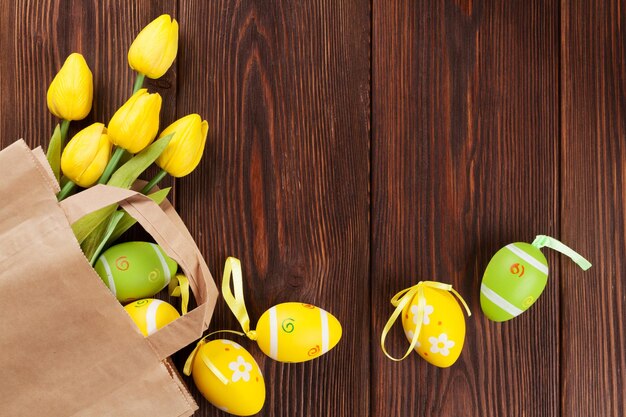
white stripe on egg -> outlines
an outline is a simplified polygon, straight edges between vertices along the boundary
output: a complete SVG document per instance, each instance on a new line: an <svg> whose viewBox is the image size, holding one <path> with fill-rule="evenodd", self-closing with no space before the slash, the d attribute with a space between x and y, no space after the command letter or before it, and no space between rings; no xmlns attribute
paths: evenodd
<svg viewBox="0 0 626 417"><path fill-rule="evenodd" d="M101 255L98 261L99 262L101 262L105 270L107 276L107 280L109 288L111 291L116 297L116 294L117 296L115 283L108 261L104 255Z"/></svg>
<svg viewBox="0 0 626 417"><path fill-rule="evenodd" d="M157 312L158 307L164 302L160 300L154 300L148 307L146 314L146 324L148 336L152 334L157 330L156 318Z"/></svg>
<svg viewBox="0 0 626 417"><path fill-rule="evenodd" d="M163 271L164 276L166 281L165 286L169 285L171 278L170 271L166 261L161 252L160 248L155 244L150 243L152 244L149 245L153 248L157 255L160 261Z"/></svg>
<svg viewBox="0 0 626 417"><path fill-rule="evenodd" d="M326 311L320 308L321 323L322 341L322 350L321 354L328 352L329 348L329 332L328 319L328 315Z"/></svg>
<svg viewBox="0 0 626 417"><path fill-rule="evenodd" d="M270 308L269 312L270 334L270 357L275 360L277 360L278 352L278 345L277 322L276 305L275 307Z"/></svg>

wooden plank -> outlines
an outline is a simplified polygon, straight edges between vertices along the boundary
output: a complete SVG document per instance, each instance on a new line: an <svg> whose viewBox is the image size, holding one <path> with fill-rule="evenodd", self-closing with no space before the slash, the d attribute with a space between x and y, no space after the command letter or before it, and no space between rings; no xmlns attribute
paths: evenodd
<svg viewBox="0 0 626 417"><path fill-rule="evenodd" d="M624 183L626 152L626 103L623 98L626 87L626 39L624 13L625 1L582 1L562 2L562 175L561 182L562 206L561 227L563 240L588 258L594 266L585 273L564 258L560 283L561 287L563 327L562 338L562 394L563 416L593 415L611 417L626 415L624 395L626 383L626 329L624 323L626 315L626 262L622 259L626 250L624 216L624 202L626 198Z"/></svg>
<svg viewBox="0 0 626 417"><path fill-rule="evenodd" d="M537 233L559 234L558 186L559 164L558 72L559 4L555 1L463 1L447 2L395 0L373 2L372 225L372 415L469 416L559 416L559 312L558 285L551 281L542 297L529 312L508 323L498 324L488 321L480 310L479 289L484 270L492 255L506 244L517 241L530 242ZM400 364L389 361L380 351L378 339L392 308L389 301L393 294L424 279L451 283L467 299L474 314L467 321L467 335L464 350L458 362L449 369L437 369L414 354ZM395 329L387 340L392 354L398 356L409 346L401 329ZM547 254L553 273L560 273L554 254Z"/></svg>
<svg viewBox="0 0 626 417"><path fill-rule="evenodd" d="M309 302L331 311L343 324L343 338L336 349L317 360L303 364L281 364L264 357L254 343L230 334L250 351L263 369L267 387L267 400L261 416L352 416L369 414L369 294L368 275L369 243L368 211L369 105L369 2L301 1L231 2L233 1L180 1L181 45L178 78L178 116L196 111L211 123L205 155L197 171L178 182L177 206L219 282L226 256L237 256L243 261L245 297L253 326L264 311L277 303L289 301ZM239 328L224 302L220 299L210 330ZM200 416L223 415L220 411L201 400ZM189 348L176 358L178 365L186 358Z"/></svg>
<svg viewBox="0 0 626 417"><path fill-rule="evenodd" d="M98 1L60 1L56 0L40 1L23 0L15 2L1 1L3 19L1 45L3 52L0 75L0 122L2 126L1 146L6 146L22 136L31 146L47 145L54 126L59 121L47 111L46 94L48 86L68 55L73 52L79 52L83 54L94 75L94 104L92 112L84 121L72 123L71 134L95 121L101 121L106 124L117 108L127 99L131 92L134 75L127 62L127 50L135 36L145 24L162 13L174 13L176 5L166 1L145 1L133 3L120 0ZM175 114L175 70L171 70L161 81L145 83L152 89L162 94L164 101L162 113L164 123L171 121Z"/></svg>

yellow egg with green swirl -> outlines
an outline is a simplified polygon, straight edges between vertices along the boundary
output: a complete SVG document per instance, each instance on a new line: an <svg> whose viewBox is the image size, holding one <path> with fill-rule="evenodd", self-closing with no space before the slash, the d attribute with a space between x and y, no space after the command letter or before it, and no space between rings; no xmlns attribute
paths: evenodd
<svg viewBox="0 0 626 417"><path fill-rule="evenodd" d="M287 302L275 306L266 311L259 319L256 329L258 346L263 352L274 360L291 363L308 361L316 358L331 350L341 340L342 330L341 325L336 317L324 310L310 304L294 302Z"/></svg>

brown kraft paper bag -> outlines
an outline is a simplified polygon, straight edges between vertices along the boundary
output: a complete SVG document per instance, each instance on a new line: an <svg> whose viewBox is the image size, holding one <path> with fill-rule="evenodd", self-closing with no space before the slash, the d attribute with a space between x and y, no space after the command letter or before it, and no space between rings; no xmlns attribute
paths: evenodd
<svg viewBox="0 0 626 417"><path fill-rule="evenodd" d="M58 186L41 150L31 151L22 140L0 152L0 416L26 416L155 416L172 417L192 415L197 406L167 357L200 337L208 327L218 294L213 278L197 247L182 221L167 201L160 205L134 191L99 185L79 193L59 203L55 198ZM71 224L83 216L100 208L117 203L136 219L180 266L187 277L198 305L195 309L148 337L142 335L123 308L89 264L71 230Z"/></svg>

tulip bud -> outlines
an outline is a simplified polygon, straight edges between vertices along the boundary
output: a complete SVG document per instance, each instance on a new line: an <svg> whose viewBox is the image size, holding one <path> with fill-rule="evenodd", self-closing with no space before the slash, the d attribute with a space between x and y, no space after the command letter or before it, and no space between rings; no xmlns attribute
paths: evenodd
<svg viewBox="0 0 626 417"><path fill-rule="evenodd" d="M77 53L72 53L66 60L62 67L52 81L47 92L47 104L50 112L61 119L70 120L80 120L86 117L91 109L93 97L93 76L85 60L81 54Z"/></svg>
<svg viewBox="0 0 626 417"><path fill-rule="evenodd" d="M65 176L75 183L83 187L88 187L94 184L102 174L109 160L111 151L111 144L106 129L102 123L94 123L79 132L69 141L62 154L61 159L61 168Z"/></svg>
<svg viewBox="0 0 626 417"><path fill-rule="evenodd" d="M190 114L174 122L163 131L160 136L161 137L174 133L172 138L168 145L156 161L157 165L174 177L182 177L193 171L199 163L203 153L208 131L208 122L202 120L198 114Z"/></svg>
<svg viewBox="0 0 626 417"><path fill-rule="evenodd" d="M108 133L112 143L134 154L142 150L153 141L158 131L159 125L159 115L162 101L161 96L157 93L149 94L146 89L140 89L128 99L128 101L118 109L111 119L108 126Z"/></svg>
<svg viewBox="0 0 626 417"><path fill-rule="evenodd" d="M178 42L178 22L165 13L154 20L142 29L131 45L128 54L128 58L129 64L132 69L153 79L157 79L164 75L173 62L177 54Z"/></svg>

